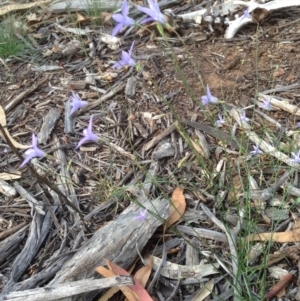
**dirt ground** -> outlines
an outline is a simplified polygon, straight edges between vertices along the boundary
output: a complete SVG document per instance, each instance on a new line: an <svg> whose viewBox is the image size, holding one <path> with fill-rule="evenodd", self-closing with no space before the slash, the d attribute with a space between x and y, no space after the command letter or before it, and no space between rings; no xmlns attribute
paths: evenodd
<svg viewBox="0 0 300 301"><path fill-rule="evenodd" d="M232 107L242 109L256 104L258 92L288 100L291 105L299 106L300 92L298 85L283 92L264 92L282 86L291 86L299 83L300 66L299 37L300 29L299 8L289 8L270 15L261 24L245 26L232 40L225 40L222 34L205 31L206 39L200 42L192 41L183 46L175 35L170 35L169 40L178 64L179 70L174 67L174 61L167 45L156 34L139 36L135 32L123 39L119 50L111 50L100 39L99 26L85 22L82 28L88 24L94 32L84 37L65 32L52 25L45 26L38 22L31 25L29 34L36 40L35 54L29 53L2 62L0 69L0 105L4 108L9 134L22 145L30 145L31 134L40 132L46 116L51 109L57 109L59 114L46 140L40 147L45 150L51 150L55 144L52 134L60 141L74 186L79 209L85 217L91 212L95 212L87 222L93 233L115 218L129 205L132 197L130 189L123 188L139 176L137 165L121 152L113 150L108 144L86 144L79 150L74 149L88 123L90 115L94 115L93 126L94 131L137 158L147 170L147 161L152 162L157 146L146 148L147 144L164 131L177 120L199 122L213 127L219 113L226 115ZM217 194L217 189L205 180L201 167L195 164L193 152L187 147L178 131L173 131L164 138L174 146L175 151L172 155L159 160L158 188L152 190L151 195L156 197L162 190L170 198L175 187L180 186L186 190L187 209L192 210L201 201L211 208L215 206L210 196ZM1 214L1 232L21 223L30 224L32 218L30 205L20 196L1 196L0 206ZM0 140L0 172L15 174L19 183L27 190L38 196L37 185L38 181L27 168L19 169L20 160L14 151L9 149L4 140ZM41 263L37 254L18 281L24 280L44 269L43 265L59 247L63 238L58 236L54 226L50 236L57 236L57 240L50 246L51 238L42 244L39 253L44 259ZM71 132L65 132L65 105L72 89L83 99L94 105L91 109L84 109L75 116L75 124ZM116 72L112 67L112 62L119 59L121 49L128 50L134 38L134 57L140 66ZM281 110L275 110L265 113L288 129L294 130L300 117ZM220 140L204 131L210 153L208 164L212 173L220 159L216 149L222 144ZM49 170L42 174L54 183L60 168L59 158L42 159ZM17 253L15 249L8 260L0 264L0 272L4 286L10 276L10 270ZM210 87L211 93L221 101L220 105L202 107L200 98L205 92L206 84ZM265 179L271 186L274 182L268 173L271 159L262 156L259 167L266 173ZM59 222L67 221L69 231L82 231L73 228L69 214L60 209L57 217ZM222 252L223 243L209 244L221 256L230 260L227 251ZM278 129L270 127L269 134L290 145ZM294 269L297 262L296 258L285 261L281 266L288 270ZM71 251L75 233L64 241L65 245L64 252ZM184 124L186 132L194 140L198 137L193 128ZM222 129L223 134L231 135L233 124L229 122ZM263 135L266 126L258 122L254 127L258 134ZM113 200L112 205L97 213L97 207L109 200ZM200 287L193 289L180 288L182 294L187 297ZM238 175L236 170L225 180L230 194L231 178ZM183 264L184 252L180 251L177 260L170 255L177 263ZM228 159L236 162L239 149L235 149ZM153 236L146 249L152 251L156 243ZM114 89L119 89L114 96L105 99L105 94ZM208 229L216 229L212 222L202 222ZM261 219L260 227L266 230L271 227ZM183 300L178 291L171 300ZM296 294L292 292L290 296L281 300L294 300ZM280 165L277 175L282 175L286 169ZM43 70L43 66L55 66L56 70ZM80 241L88 239L92 233L85 233ZM255 111L247 110L247 117L252 118ZM187 159L183 168L179 167L183 159ZM267 291L274 284L273 280L268 283ZM18 243L21 250L26 238ZM256 170L252 173L258 178L260 172ZM75 26L61 22L66 28ZM223 214L231 206L226 203ZM132 87L132 93L124 88ZM192 28L196 33L201 28ZM253 290L259 292L256 284ZM291 285L290 290L298 285Z"/></svg>

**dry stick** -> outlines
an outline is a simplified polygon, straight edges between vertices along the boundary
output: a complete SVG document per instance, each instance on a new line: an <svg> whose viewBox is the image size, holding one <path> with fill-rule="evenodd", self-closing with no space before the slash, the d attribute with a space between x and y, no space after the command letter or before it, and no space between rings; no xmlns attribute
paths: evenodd
<svg viewBox="0 0 300 301"><path fill-rule="evenodd" d="M119 92L123 89L125 85L124 84L120 84L120 85L114 88L106 94L103 96L98 100L92 102L88 104L89 105L81 109L81 113L86 112L96 107L101 103L117 94Z"/></svg>
<svg viewBox="0 0 300 301"><path fill-rule="evenodd" d="M16 226L6 230L3 230L0 234L0 239L3 239L11 235L12 234L13 234L19 230L27 224L27 222L23 222L21 223Z"/></svg>
<svg viewBox="0 0 300 301"><path fill-rule="evenodd" d="M67 205L71 207L74 211L78 213L81 221L87 230L90 232L90 231L86 224L84 220L84 216L83 215L75 205L68 199L66 195L65 195L54 185L45 177L43 177L37 173L35 169L30 166L30 164L27 164L28 168L33 175L40 181L46 185L52 190L56 192L64 201ZM23 161L23 157L11 142L6 133L2 125L0 123L0 130L5 138L6 142L16 155Z"/></svg>
<svg viewBox="0 0 300 301"><path fill-rule="evenodd" d="M231 251L232 261L233 280L234 284L233 286L234 292L234 300L239 301L238 296L239 292L241 292L241 287L240 280L237 276L238 272L237 261L238 260L236 242L236 237L234 233L230 229L225 227L223 223L203 204L200 204L201 208L204 212L212 221L215 224L222 230L226 233L228 240L230 251Z"/></svg>

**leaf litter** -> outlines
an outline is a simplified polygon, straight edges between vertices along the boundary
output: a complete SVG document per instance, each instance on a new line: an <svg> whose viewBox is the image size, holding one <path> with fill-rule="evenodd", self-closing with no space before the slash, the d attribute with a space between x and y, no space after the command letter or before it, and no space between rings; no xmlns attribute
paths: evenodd
<svg viewBox="0 0 300 301"><path fill-rule="evenodd" d="M273 40L263 40L263 35L250 26L243 28L237 39L233 39L234 48L222 39L225 28L214 23L201 23L196 32L187 23L174 22L187 46L182 46L180 38L168 33L167 40L172 46L178 63L188 83L188 88L183 82L154 28L150 24L147 31L139 36L125 29L121 38L109 36L115 23L109 23L110 14L104 16L109 31L101 33L91 19L77 14L73 22L64 10L62 19L58 19L54 12L58 5L51 6L50 13L42 14L48 2L42 1L33 23L27 18L30 29L28 37L32 41L37 54L35 58L24 54L25 65L13 58L7 61L1 89L1 123L10 142L17 148L29 148L28 142L34 131L43 141L43 150L52 154L39 161L32 160L32 165L39 173L38 183L29 170L19 171L20 158L9 148L2 132L1 151L2 193L0 206L3 218L1 226L5 238L0 245L1 256L7 258L0 271L5 295L18 289L12 282L19 282L23 291L42 285L82 279L92 277L94 269L101 266L105 256L115 264L128 269L141 251L145 255L153 255L156 247L165 247L153 257L153 267L147 269L148 277L157 273L157 286L150 292L177 301L183 293L186 300L201 300L211 292L213 298L234 299L233 295L243 292L243 276L238 274L238 249L246 248L250 270L261 263L267 246L269 264L279 264L287 273L276 287L268 286L269 293L261 294L260 281L251 283L253 297L258 293L266 299L275 297L287 284L286 298L294 299L298 293L296 284L290 283L298 269L297 244L300 240L298 230L293 227L297 220L299 198L297 154L299 150L298 118L298 101L299 87L294 86L299 69L297 47L290 43L299 29L298 24L293 22L299 8L286 8L290 15L280 12L276 21L270 17L262 26ZM110 230L111 242L99 246L94 242L94 251L81 262L79 254L105 226L108 220L120 227L142 227L145 232L137 231L131 233L147 233L147 238L142 242L136 236L133 251L116 256L126 243L117 230ZM72 90L85 94L88 105L69 120L51 112L63 112ZM128 50L135 39L132 58L138 66L117 72L111 67L120 59L120 49ZM93 129L100 139L95 143L74 150L87 123L93 114ZM218 103L212 101L202 108L200 96L218 97ZM2 9L0 13L12 10L34 8L35 2L28 6L13 6ZM258 222L252 229L245 229L248 213ZM240 8L240 18L248 19L259 15L257 8L248 15ZM158 206L157 197L163 195L172 205ZM44 179L54 183L70 203L48 185ZM199 77L191 72L194 67L201 72L205 85L199 84ZM189 256L202 258L195 264L183 264ZM125 288L129 300L137 300L137 294ZM248 38L255 33L260 37L257 58L257 42ZM34 281L46 270L50 274L40 282ZM277 30L285 27L287 19L291 23L289 32ZM147 213L143 219L136 219L142 207ZM181 8L174 2L170 6L177 15ZM224 118L220 128L214 126L218 116ZM198 255L187 253L190 243ZM15 84L16 90L6 89L6 83ZM104 258L97 257L100 248L104 249ZM164 221L174 226L161 229ZM24 257L26 248L31 249L29 258ZM248 171L246 165L250 162L256 162ZM134 222L127 225L122 216ZM154 220L163 216L163 220L155 224ZM30 248L33 242L38 242L36 248ZM47 118L51 119L51 126L47 127ZM19 228L24 222L31 226ZM213 96L204 88L207 84ZM18 248L23 250L17 259ZM35 237L34 228L41 235ZM93 294L85 293L90 300ZM215 44L208 42L212 36ZM250 241L261 241L255 245Z"/></svg>

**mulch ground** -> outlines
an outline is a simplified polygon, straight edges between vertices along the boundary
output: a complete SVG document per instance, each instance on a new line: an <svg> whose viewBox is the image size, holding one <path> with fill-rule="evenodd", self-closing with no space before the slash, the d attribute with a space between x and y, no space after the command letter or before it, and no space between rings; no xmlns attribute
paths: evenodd
<svg viewBox="0 0 300 301"><path fill-rule="evenodd" d="M221 32L213 33L205 31L206 39L198 42L192 41L183 46L176 35L167 34L180 70L174 68L174 60L166 44L158 35L154 27L139 35L135 32L121 38L121 46L115 50L109 49L100 32L103 26L96 25L88 19L80 22L72 21L68 15L47 16L48 20L28 22L30 36L35 42L34 51L3 61L0 70L0 104L4 110L7 123L6 127L12 138L23 145L30 145L32 133L40 134L47 115L57 114L40 148L46 151L50 156L32 164L39 178L28 168L19 169L21 161L16 152L10 148L4 140L0 140L0 178L18 191L14 193L2 193L0 200L0 251L18 231L19 239L0 258L0 275L3 289L10 280L14 261L25 245L37 205L43 210L49 206L58 206L48 232L25 269L18 276L17 282L26 281L49 267L54 256L71 256L101 228L118 217L137 197L136 187L143 186L144 177L153 162L159 163L148 197L155 199L162 194L170 199L175 187L183 187L187 206L186 213L176 225L177 231L167 230L164 240L167 244L167 261L177 264L192 265L191 258L196 260L195 266L204 258L202 252L215 252L231 268L231 252L227 243L206 238L198 239L183 226L198 227L214 230L218 229L210 218L203 218L200 203L204 204L232 229L237 228L239 210L236 204L241 202L241 195L248 183L249 173L258 181L260 191L274 186L280 177L289 171L289 167L265 154L247 171L243 161L248 155L218 139L218 135L202 129L200 125L214 126L220 112L228 121L219 131L233 138L234 124L229 112L233 108L239 109L250 108L245 112L248 118L255 121L252 129L261 138L283 145L280 149L288 155L299 145L299 136L294 136L293 143L286 133L295 129L300 116L280 109L269 111L259 110L283 126L280 130L255 113L259 93L268 94L298 107L300 92L298 84L300 71L299 35L300 29L299 8L289 8L269 16L259 25L246 26L231 40L225 40ZM281 188L273 191L272 201L280 200L279 217L265 211L275 207L270 200L262 210L254 201L252 214L258 223L256 231L267 232L271 230L286 231L289 223L298 218L297 206L291 207L292 197ZM172 295L171 300L191 300L202 284L191 281L177 285L177 281L161 276L152 295L157 301ZM298 273L298 242L269 245L271 257L269 264L293 273ZM71 121L71 129L66 130L65 108L72 89L91 105L79 112ZM127 51L135 39L134 55L139 67L119 71L112 68L113 62L119 60L121 48ZM214 295L210 300L217 300L229 287L225 270L220 266L220 273L199 281L204 283L215 277ZM57 202L50 193L52 189L42 178L47 180L70 198L86 223L86 228L77 224L78 220L73 208L61 199ZM103 139L101 143L91 143L74 150L93 114L93 130ZM163 232L161 226L148 242L142 253L161 255L163 251L154 251L155 247L161 247ZM200 150L198 154L206 159L199 162L191 145L184 137L199 142L201 132L208 144L208 157ZM208 84L213 95L221 99L221 104L203 107L200 100ZM263 272L249 275L254 301L262 291L258 281ZM65 31L53 23L58 23L66 28L90 26L91 33L81 36ZM252 145L241 128L237 127L235 132L237 144L246 143L246 150L252 150ZM282 300L296 300L298 293L298 283L291 283ZM21 194L18 184L38 202L28 202L25 194ZM265 277L267 291L279 280ZM191 255L190 242L202 251L201 255ZM252 263L253 272L263 262L259 255ZM290 176L289 183L297 188L299 178ZM47 284L55 275L50 276L46 281L39 281L32 288ZM167 132L176 121L182 121L181 125ZM230 167L216 169L222 160ZM217 202L221 189L225 196L221 202ZM233 291L222 300L233 300ZM199 122L193 127L184 121ZM103 28L109 33L111 29L107 23ZM161 151L166 146L171 152ZM278 91L265 92L278 87ZM220 146L230 151L221 151ZM62 163L66 168L62 174ZM196 33L200 28L192 28Z"/></svg>

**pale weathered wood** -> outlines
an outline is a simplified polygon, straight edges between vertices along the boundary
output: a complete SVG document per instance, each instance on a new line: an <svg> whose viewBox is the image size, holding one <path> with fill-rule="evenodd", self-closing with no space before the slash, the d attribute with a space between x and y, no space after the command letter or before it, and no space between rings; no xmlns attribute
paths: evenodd
<svg viewBox="0 0 300 301"><path fill-rule="evenodd" d="M68 134L69 133L73 133L74 128L75 124L75 119L72 115L71 117L71 98L70 96L66 102L65 101L65 105L64 124L64 132Z"/></svg>
<svg viewBox="0 0 300 301"><path fill-rule="evenodd" d="M15 226L11 228L6 229L8 230L3 230L0 234L0 239L3 239L11 235L12 235L17 232L27 224L27 222L25 221L21 222L23 223L18 224ZM0 257L1 259L1 255Z"/></svg>
<svg viewBox="0 0 300 301"><path fill-rule="evenodd" d="M24 226L16 232L8 237L4 240L0 242L0 265L1 265L13 255L19 248L19 246L24 238L26 233L26 228L27 230L28 226L29 225Z"/></svg>
<svg viewBox="0 0 300 301"><path fill-rule="evenodd" d="M5 286L2 293L4 295L9 292L12 291L16 283L20 278L28 267L30 263L40 249L40 247L49 231L51 228L52 220L51 216L49 212L47 212L47 208L43 208L46 213L45 215L40 214L36 211L32 220L29 234L25 245L22 250L13 263L9 280ZM1 301L1 295L0 298Z"/></svg>
<svg viewBox="0 0 300 301"><path fill-rule="evenodd" d="M145 199L142 205L148 209L147 220L137 220L140 208L134 204L130 205L119 217L116 221L110 223L98 230L91 239L86 242L79 250L62 268L57 274L51 284L68 282L98 276L95 272L95 268L101 265L105 265L104 257L112 261L126 269L133 263L137 256L137 248L141 251L158 226L160 226L167 217L169 212L169 202L165 199L159 198L152 201ZM84 297L73 297L61 299L64 301L69 300L92 300L92 297L84 295Z"/></svg>
<svg viewBox="0 0 300 301"><path fill-rule="evenodd" d="M195 228L188 226L180 226L181 225L177 226L177 228L178 231L188 235L194 236L195 237L204 238L217 241L224 242L228 242L228 240L225 234L216 231L200 228Z"/></svg>
<svg viewBox="0 0 300 301"><path fill-rule="evenodd" d="M39 214L44 215L45 215L45 213L43 209L43 205L38 202L34 197L19 184L19 182L15 181L13 184L16 190L29 204L32 209L32 213L35 209Z"/></svg>
<svg viewBox="0 0 300 301"><path fill-rule="evenodd" d="M49 110L44 119L42 127L38 135L38 140L40 144L46 144L47 140L48 140L51 133L58 119L60 118L61 112L59 109L53 108Z"/></svg>
<svg viewBox="0 0 300 301"><path fill-rule="evenodd" d="M55 301L62 298L84 293L105 288L117 286L126 286L135 284L131 276L117 276L115 277L111 277L109 278L92 280L92 279L83 280L60 284L49 285L43 288L39 288L23 291L17 292L13 292L7 295L5 300L16 301L25 301L23 300L37 301L41 300L46 301Z"/></svg>

